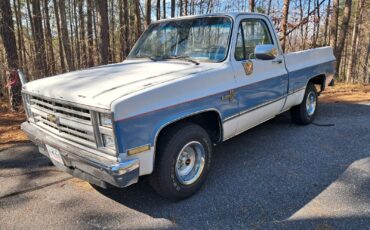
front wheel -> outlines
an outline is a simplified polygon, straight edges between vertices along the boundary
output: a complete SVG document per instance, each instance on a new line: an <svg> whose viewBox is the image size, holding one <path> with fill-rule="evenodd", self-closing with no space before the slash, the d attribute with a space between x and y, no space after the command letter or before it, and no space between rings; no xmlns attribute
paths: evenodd
<svg viewBox="0 0 370 230"><path fill-rule="evenodd" d="M314 119L317 111L318 99L318 94L315 86L311 83L310 82L307 86L304 97L302 103L296 106L292 107L290 111L292 119L296 124L305 125L310 124Z"/></svg>
<svg viewBox="0 0 370 230"><path fill-rule="evenodd" d="M164 133L158 144L154 173L150 177L150 182L153 188L162 196L171 199L183 199L190 196L200 189L205 180L209 170L212 152L211 141L206 131L201 127L195 124L187 123L183 123L171 128Z"/></svg>

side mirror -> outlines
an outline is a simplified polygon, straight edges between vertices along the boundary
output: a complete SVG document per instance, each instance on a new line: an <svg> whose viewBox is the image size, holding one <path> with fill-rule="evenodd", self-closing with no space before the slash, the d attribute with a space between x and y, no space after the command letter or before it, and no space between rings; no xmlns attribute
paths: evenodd
<svg viewBox="0 0 370 230"><path fill-rule="evenodd" d="M278 52L274 45L270 44L265 44L263 45L257 45L254 52L257 59L266 60L270 60L275 59L278 53Z"/></svg>

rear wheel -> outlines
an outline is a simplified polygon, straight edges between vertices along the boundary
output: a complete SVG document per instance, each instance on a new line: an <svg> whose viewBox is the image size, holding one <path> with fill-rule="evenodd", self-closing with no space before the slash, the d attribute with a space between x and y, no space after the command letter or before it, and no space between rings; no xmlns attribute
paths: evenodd
<svg viewBox="0 0 370 230"><path fill-rule="evenodd" d="M201 127L195 124L187 123L182 123L169 129L160 138L158 145L156 156L155 168L153 173L150 177L150 182L153 188L162 196L171 199L183 199L190 196L200 189L205 180L209 170L212 152L211 141L206 131Z"/></svg>
<svg viewBox="0 0 370 230"><path fill-rule="evenodd" d="M316 88L313 83L309 83L306 88L305 94L302 103L299 105L292 107L290 111L292 119L296 124L305 125L310 124L314 119L317 111L318 99L318 94Z"/></svg>

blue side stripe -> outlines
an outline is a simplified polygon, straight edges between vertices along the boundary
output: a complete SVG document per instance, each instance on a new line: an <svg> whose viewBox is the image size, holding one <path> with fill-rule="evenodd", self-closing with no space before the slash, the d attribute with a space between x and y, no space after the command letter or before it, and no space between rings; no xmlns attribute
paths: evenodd
<svg viewBox="0 0 370 230"><path fill-rule="evenodd" d="M201 111L212 109L217 110L221 115L222 120L228 117L235 116L241 111L247 110L269 101L283 97L287 94L288 83L286 74L277 77L234 89L238 99L232 102L226 101L222 101L221 97L225 95L228 91L222 92L206 97L172 106L114 122L118 148L120 153L125 152L129 149L147 144L154 145L155 138L158 131L164 126L172 121L177 120L182 117ZM326 73L333 73L334 70L332 62L329 62L289 73L289 94L293 91L304 87L310 78L319 74Z"/></svg>

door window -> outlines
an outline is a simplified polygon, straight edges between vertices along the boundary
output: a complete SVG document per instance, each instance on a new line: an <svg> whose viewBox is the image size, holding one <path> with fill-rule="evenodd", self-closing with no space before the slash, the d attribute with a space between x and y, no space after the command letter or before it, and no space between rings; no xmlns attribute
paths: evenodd
<svg viewBox="0 0 370 230"><path fill-rule="evenodd" d="M259 19L249 19L241 22L238 31L237 42L235 50L235 59L238 60L254 59L255 58L254 54L254 50L257 45L266 44L273 44L273 42L268 28L266 24L263 20Z"/></svg>

